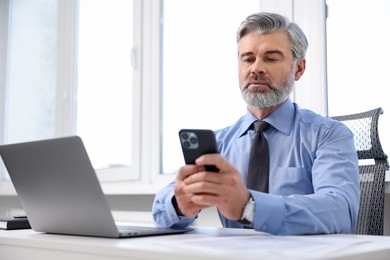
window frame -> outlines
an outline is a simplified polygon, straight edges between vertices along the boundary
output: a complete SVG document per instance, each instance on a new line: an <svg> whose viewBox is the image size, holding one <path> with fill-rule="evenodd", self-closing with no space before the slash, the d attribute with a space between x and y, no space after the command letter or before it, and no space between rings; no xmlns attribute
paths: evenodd
<svg viewBox="0 0 390 260"><path fill-rule="evenodd" d="M58 44L57 81L55 136L65 136L75 134L75 129L74 118L75 98L77 67L77 30L78 8L78 0L58 0ZM137 183L148 183L141 173L141 128L135 126L132 133L132 139L133 143L132 148L132 163L131 167L115 169L100 169L96 170L98 176L103 186L108 186L104 190L111 194L122 193L128 193L129 188L116 188L122 186ZM132 98L133 106L132 124L136 126L141 125L142 85L143 78L141 73L144 69L142 63L143 50L142 46L143 38L142 20L143 18L143 1L139 0L134 0L134 38L133 47L131 53L131 61L133 68L133 94ZM2 20L0 20L0 35L3 36L0 41L1 50L0 57L0 74L1 78L6 79L6 75L8 32L8 20L12 0L8 0L0 2ZM0 179L0 195L16 194L12 184L9 180ZM0 98L4 101L5 95L6 81L0 82ZM4 106L1 106L0 116L2 126L4 122ZM0 130L1 138L1 143L3 143L3 126Z"/></svg>
<svg viewBox="0 0 390 260"><path fill-rule="evenodd" d="M9 9L9 4L10 6L9 0L0 1L0 80L0 95L0 99L3 104L5 99L6 74L7 56L8 39ZM0 195L7 195L12 194L10 195L16 194L15 190L13 186L9 181L5 181L2 175L2 169L0 169ZM1 124L0 131L0 142L3 143L4 130L3 126L4 118L4 106L0 106L0 126Z"/></svg>

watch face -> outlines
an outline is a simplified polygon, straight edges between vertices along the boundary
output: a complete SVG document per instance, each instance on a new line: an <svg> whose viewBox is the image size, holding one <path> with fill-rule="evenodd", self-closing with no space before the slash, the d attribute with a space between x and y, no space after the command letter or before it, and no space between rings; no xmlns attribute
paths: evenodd
<svg viewBox="0 0 390 260"><path fill-rule="evenodd" d="M242 224L250 224L253 222L255 210L255 203L251 195L248 201L245 205L242 216L241 215L241 219L239 222Z"/></svg>

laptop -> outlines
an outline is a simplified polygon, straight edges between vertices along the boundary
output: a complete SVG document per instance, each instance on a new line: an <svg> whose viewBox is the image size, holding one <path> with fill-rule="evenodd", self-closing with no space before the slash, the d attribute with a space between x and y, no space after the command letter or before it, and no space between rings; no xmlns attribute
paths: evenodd
<svg viewBox="0 0 390 260"><path fill-rule="evenodd" d="M121 238L185 233L192 229L169 229L146 226L118 226L114 219L84 145L80 137L76 136L59 138L12 144L0 145L0 154L6 167L31 226L34 231L49 233L100 237Z"/></svg>

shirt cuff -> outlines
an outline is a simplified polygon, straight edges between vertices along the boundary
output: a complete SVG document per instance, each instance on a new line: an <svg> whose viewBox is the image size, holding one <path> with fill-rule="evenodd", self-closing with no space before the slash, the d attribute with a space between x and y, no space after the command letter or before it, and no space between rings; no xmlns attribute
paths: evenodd
<svg viewBox="0 0 390 260"><path fill-rule="evenodd" d="M255 202L255 213L254 217L253 226L256 231L271 233L275 233L281 227L284 214L285 214L285 207L283 199L279 196L250 190L250 192Z"/></svg>

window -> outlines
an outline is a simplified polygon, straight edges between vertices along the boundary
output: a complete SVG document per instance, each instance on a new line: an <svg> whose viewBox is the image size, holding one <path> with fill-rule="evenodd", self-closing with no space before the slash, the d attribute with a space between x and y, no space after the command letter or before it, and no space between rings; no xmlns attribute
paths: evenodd
<svg viewBox="0 0 390 260"><path fill-rule="evenodd" d="M130 167L138 162L132 158L138 154L132 150L134 138L139 132L134 126L140 125L136 123L137 117L133 118L134 108L138 110L133 101L134 93L133 65L131 64L133 47L133 40L134 2L127 0L79 0L78 24L77 77L76 105L73 116L75 133L81 136L88 150L92 163L98 171L105 172L110 175L117 174L120 179L127 179L130 174L132 179L139 179L139 171Z"/></svg>
<svg viewBox="0 0 390 260"><path fill-rule="evenodd" d="M139 125L139 91L133 86L138 86L139 77L134 67L138 61L134 59L134 30L134 21L140 18L133 16L139 6L131 0L115 0L114 4L109 0L88 0L70 1L36 0L22 1L10 0L8 9L7 58L5 74L2 143L10 143L44 139L76 134L82 137L92 162L101 180L136 180L140 179L139 162L138 143L140 130L132 126ZM3 168L2 178L9 179Z"/></svg>
<svg viewBox="0 0 390 260"><path fill-rule="evenodd" d="M387 32L390 25L390 2L383 0L363 1L343 0L345 1L327 0L329 12L327 23L328 94L329 110L329 115L333 116L361 112L379 107L383 108L384 112L379 121L379 132L384 151L390 151L390 138L387 134L390 130L390 126L387 122L390 118L390 108L387 95L383 94L387 84L388 67L386 62L390 60L390 39Z"/></svg>
<svg viewBox="0 0 390 260"><path fill-rule="evenodd" d="M5 62L6 66L5 87L4 91L2 139L4 143L20 142L37 139L54 137L56 132L56 105L55 107L57 73L56 69L58 40L57 35L57 13L58 1L46 0L37 0L33 1L11 1L9 20L10 29L8 35L8 41L5 45L9 47ZM8 175L3 173L2 178L8 179Z"/></svg>

